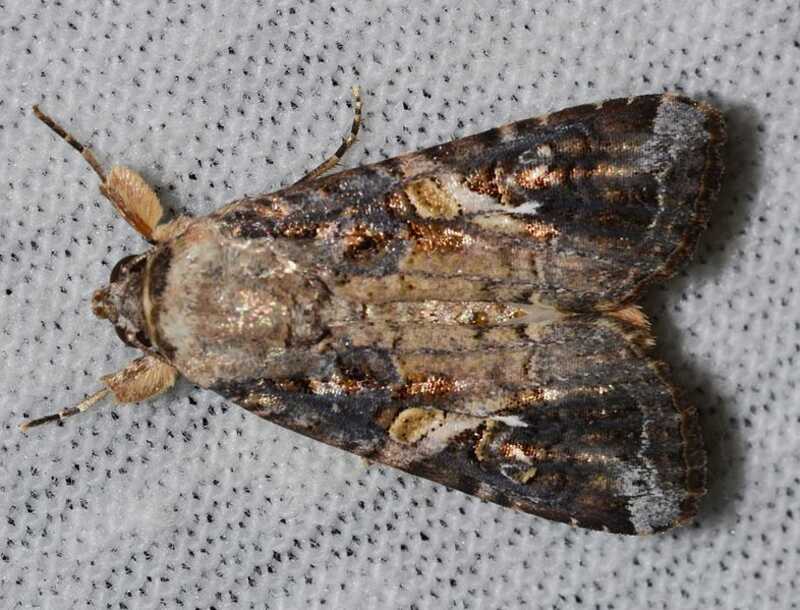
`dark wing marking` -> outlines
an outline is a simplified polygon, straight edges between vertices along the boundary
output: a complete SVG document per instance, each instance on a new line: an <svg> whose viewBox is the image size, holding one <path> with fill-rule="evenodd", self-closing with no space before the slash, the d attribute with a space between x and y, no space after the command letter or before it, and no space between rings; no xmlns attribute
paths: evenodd
<svg viewBox="0 0 800 610"><path fill-rule="evenodd" d="M325 177L267 196L237 202L216 215L236 237L287 237L317 243L319 264L336 271L342 283L352 282L354 291L374 290L390 300L435 298L443 292L474 300L538 301L571 311L611 310L634 300L643 288L659 278L670 276L691 253L708 219L710 203L718 191L722 169L720 151L726 135L720 114L707 104L671 95L649 95L578 107L516 123L422 151Z"/></svg>
<svg viewBox="0 0 800 610"><path fill-rule="evenodd" d="M617 317L572 315L545 324L511 327L515 340L484 337L459 349L464 340L456 325L428 326L432 344L442 345L442 335L452 335L449 349L358 347L343 335L329 343L327 352L304 355L316 361L309 368L328 371L328 375L279 381L251 379L221 383L211 388L265 419L320 441L515 509L580 526L627 534L653 533L680 524L695 514L698 498L704 493L705 461L696 412L679 401L665 376L663 365L642 354L640 329Z"/></svg>

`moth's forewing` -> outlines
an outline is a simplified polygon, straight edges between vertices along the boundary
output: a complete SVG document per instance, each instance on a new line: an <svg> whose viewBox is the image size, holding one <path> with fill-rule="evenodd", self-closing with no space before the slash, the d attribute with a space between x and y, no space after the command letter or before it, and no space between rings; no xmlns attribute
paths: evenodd
<svg viewBox="0 0 800 610"><path fill-rule="evenodd" d="M159 246L148 289L152 340L184 375L276 423L319 440L488 499L552 519L620 533L644 533L666 529L691 517L704 490L705 464L695 411L681 403L659 364L644 353L651 342L643 315L627 306L652 279L669 275L691 252L706 221L721 175L720 150L724 137L721 118L710 106L675 96L646 96L580 107L510 125L435 148L323 178L267 196L237 202L192 225L184 234Z"/></svg>
<svg viewBox="0 0 800 610"><path fill-rule="evenodd" d="M354 348L326 354L332 363L350 361L328 380L301 379L277 383L262 379L238 380L220 383L214 389L264 418L313 438L480 497L484 499L558 521L625 534L651 533L672 527L694 515L698 498L704 493L705 460L695 411L679 401L660 364L644 356L623 322L600 316L570 316L547 324L509 327L516 339L471 337L465 346L460 327L432 326L426 331L452 343L449 350ZM373 374L375 368L392 372L388 379Z"/></svg>
<svg viewBox="0 0 800 610"><path fill-rule="evenodd" d="M569 311L612 309L635 299L643 288L655 280L669 277L692 252L709 216L709 204L718 191L722 170L720 151L725 133L720 114L709 105L680 97L651 95L587 105L516 123L422 151L333 175L294 189L242 203L219 214L233 233L246 237L312 237L323 243L321 264L335 266L345 275L361 278L353 288L382 292L387 300L450 297L459 300L537 300Z"/></svg>

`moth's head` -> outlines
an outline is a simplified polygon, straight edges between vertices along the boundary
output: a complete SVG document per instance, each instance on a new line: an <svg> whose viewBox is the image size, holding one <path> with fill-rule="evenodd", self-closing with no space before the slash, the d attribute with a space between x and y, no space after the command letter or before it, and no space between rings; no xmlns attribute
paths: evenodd
<svg viewBox="0 0 800 610"><path fill-rule="evenodd" d="M148 335L142 302L143 288L145 286L148 254L126 256L113 267L108 285L95 291L92 298L92 310L97 317L108 320L113 324L120 339L129 346L148 351L152 346Z"/></svg>

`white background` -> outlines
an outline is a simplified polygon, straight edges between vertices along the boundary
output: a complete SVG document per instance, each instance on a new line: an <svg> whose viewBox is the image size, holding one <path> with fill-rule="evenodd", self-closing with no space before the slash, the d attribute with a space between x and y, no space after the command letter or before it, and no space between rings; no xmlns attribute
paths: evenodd
<svg viewBox="0 0 800 610"><path fill-rule="evenodd" d="M146 2L45 2L0 2L0 604L4 607L121 607L386 608L796 608L800 585L800 407L796 380L800 333L797 257L800 226L800 9L795 1L755 2L333 2ZM718 104L729 122L728 170L721 197L693 265L646 300L655 321L660 353L701 413L710 459L710 492L694 525L644 540L586 532L509 511L363 461L280 430L185 382L169 395L137 407L110 408L25 435L16 429L22 419L73 404L98 387L97 378L133 358L107 323L92 317L88 300L118 259L145 246L98 194L96 179L82 159L31 116L30 105L38 102L94 148L102 162L128 164L149 179L171 211L204 214L237 197L274 189L294 180L336 148L351 119L348 88L357 83L365 93L364 129L345 165L354 166L578 103L651 92L677 91Z"/></svg>

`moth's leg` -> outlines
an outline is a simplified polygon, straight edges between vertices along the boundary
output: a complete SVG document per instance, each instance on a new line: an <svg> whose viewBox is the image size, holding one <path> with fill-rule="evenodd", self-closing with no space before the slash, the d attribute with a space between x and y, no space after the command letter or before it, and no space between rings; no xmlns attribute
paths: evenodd
<svg viewBox="0 0 800 610"><path fill-rule="evenodd" d="M328 158L315 168L310 171L294 184L298 184L318 177L335 167L354 143L361 125L362 105L362 100L359 87L354 85L351 90L353 96L354 116L350 131L347 136L343 139L342 143L332 156Z"/></svg>
<svg viewBox="0 0 800 610"><path fill-rule="evenodd" d="M117 403L133 403L148 399L166 391L175 383L178 374L175 368L159 359L149 355L134 360L125 368L115 373L103 376L101 380L106 387L93 394L75 406L40 418L29 420L20 425L22 431L54 421L60 421L66 418L83 412L98 404L109 396L113 396Z"/></svg>
<svg viewBox="0 0 800 610"><path fill-rule="evenodd" d="M107 175L90 149L78 141L53 119L41 111L37 106L33 106L33 111L36 116L83 156L101 180L100 191L110 201L125 220L148 241L156 241L154 231L164 213L156 194L140 175L131 169L115 165Z"/></svg>

